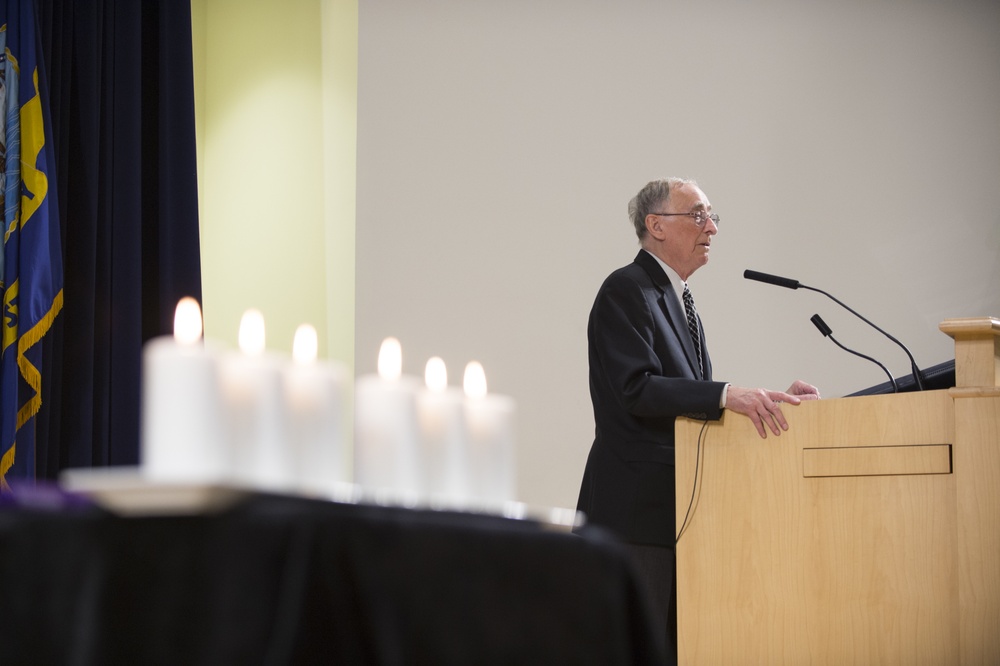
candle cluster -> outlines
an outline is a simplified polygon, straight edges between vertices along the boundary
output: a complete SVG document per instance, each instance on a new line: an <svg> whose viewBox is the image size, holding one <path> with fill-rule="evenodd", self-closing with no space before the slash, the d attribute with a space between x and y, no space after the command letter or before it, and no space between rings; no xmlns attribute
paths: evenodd
<svg viewBox="0 0 1000 666"><path fill-rule="evenodd" d="M447 369L442 359L434 357L426 363L424 386L415 377L402 374L402 348L397 339L386 338L379 353L378 374L362 376L354 383L354 447L345 443L345 419L350 417L348 372L342 365L317 359L317 332L307 324L296 330L292 358L266 351L263 315L254 309L244 313L239 332L239 352L221 348L203 341L201 311L196 301L188 298L177 304L174 335L153 339L144 348L142 397L141 472L152 481L228 484L277 492L297 492L317 496L342 496L348 487L352 498L369 497L377 501L458 508L490 508L515 499L514 402L510 397L487 393L483 366L473 361L465 369L464 392L448 385Z"/></svg>
<svg viewBox="0 0 1000 666"><path fill-rule="evenodd" d="M359 485L406 503L425 503L433 506L490 508L515 499L516 489L514 415L516 406L510 397L487 393L485 375L481 365L473 360L466 367L463 392L448 386L447 369L442 358L434 357L426 362L424 387L417 378L401 374L401 348L397 339L387 338L381 345L377 375L362 376L357 381L355 397L355 480Z"/></svg>
<svg viewBox="0 0 1000 666"><path fill-rule="evenodd" d="M293 345L293 362L283 356L266 351L264 320L260 311L249 310L242 317L239 333L239 351L223 349L202 340L201 311L196 301L187 297L177 304L174 335L152 339L144 348L141 432L141 471L153 481L221 483L281 492L326 493L332 484L346 481L346 450L343 432L344 406L346 402L347 372L343 366L317 359L317 333L308 323L299 327Z"/></svg>

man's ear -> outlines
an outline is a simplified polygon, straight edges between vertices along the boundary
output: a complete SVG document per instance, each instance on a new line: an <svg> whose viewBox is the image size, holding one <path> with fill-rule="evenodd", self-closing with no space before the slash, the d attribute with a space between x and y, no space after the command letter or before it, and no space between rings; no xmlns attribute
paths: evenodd
<svg viewBox="0 0 1000 666"><path fill-rule="evenodd" d="M650 214L646 216L645 221L646 228L649 235L658 240L663 240L665 235L663 229L662 220L660 216Z"/></svg>

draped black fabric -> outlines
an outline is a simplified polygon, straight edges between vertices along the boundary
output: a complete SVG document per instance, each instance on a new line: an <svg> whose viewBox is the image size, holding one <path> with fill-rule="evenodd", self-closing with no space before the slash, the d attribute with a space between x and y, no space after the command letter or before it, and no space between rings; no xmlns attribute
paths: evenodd
<svg viewBox="0 0 1000 666"><path fill-rule="evenodd" d="M46 380L37 427L36 462L38 478L55 478L63 468L134 464L138 462L141 350L147 339L172 331L173 309L181 296L190 295L201 301L201 286L190 3L176 0L35 0L44 68L48 79L53 140L55 150L65 272L65 306L46 342Z"/></svg>
<svg viewBox="0 0 1000 666"><path fill-rule="evenodd" d="M565 664L664 664L646 599L623 549L609 534L593 527L574 537L528 522L494 517L339 504L260 495L222 514L119 518L88 510L0 510L0 638L0 661L5 664L448 664L462 665Z"/></svg>

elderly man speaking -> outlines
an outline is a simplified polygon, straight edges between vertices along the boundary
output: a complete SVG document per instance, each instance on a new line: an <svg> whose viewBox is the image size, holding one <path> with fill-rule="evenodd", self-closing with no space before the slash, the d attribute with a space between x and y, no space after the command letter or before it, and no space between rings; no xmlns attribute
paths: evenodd
<svg viewBox="0 0 1000 666"><path fill-rule="evenodd" d="M672 178L649 182L629 204L629 214L642 248L632 263L611 273L601 286L591 311L588 328L590 388L597 430L584 473L578 505L590 523L607 527L624 541L647 588L657 622L663 628L668 659L676 662L674 419L680 415L701 420L719 419L724 408L750 417L762 439L770 432L777 436L788 427L780 405L798 405L802 399L818 399L818 389L798 380L785 392L742 387L714 380L706 338L686 280L709 261L711 247L719 233L720 219L705 194L694 181Z"/></svg>

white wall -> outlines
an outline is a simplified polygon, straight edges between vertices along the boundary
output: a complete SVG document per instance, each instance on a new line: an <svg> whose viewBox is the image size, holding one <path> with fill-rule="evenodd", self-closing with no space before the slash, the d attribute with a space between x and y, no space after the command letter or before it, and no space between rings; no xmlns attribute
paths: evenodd
<svg viewBox="0 0 1000 666"><path fill-rule="evenodd" d="M573 506L594 429L587 386L586 323L592 299L607 273L630 261L638 248L625 214L627 200L649 179L672 175L696 177L724 221L709 264L690 280L707 328L717 379L782 388L801 376L833 397L886 380L878 368L837 349L815 331L808 318L818 311L841 342L883 360L897 376L909 371L903 352L817 293L779 289L741 279L745 267L785 275L831 292L907 343L922 367L953 358L951 341L936 329L948 317L1000 315L1000 10L992 0L852 0L836 3L767 2L529 1L381 0L361 3L359 18L356 367L359 373L374 371L379 342L389 334L402 339L405 372L420 374L429 355L442 355L456 384L468 359L482 360L492 389L518 400L520 498L543 505Z"/></svg>

